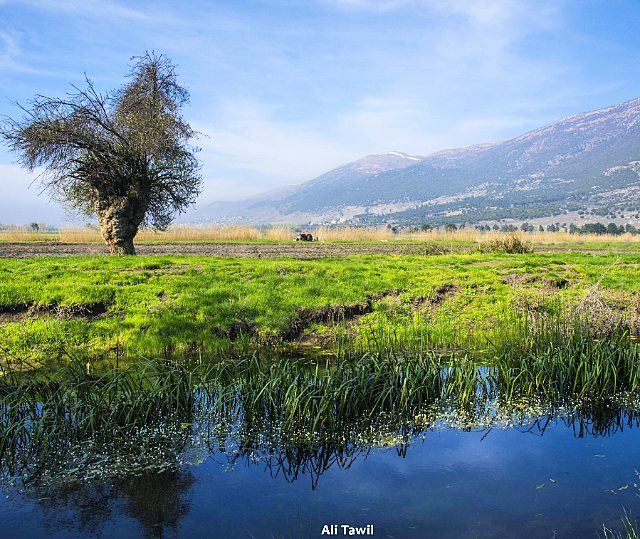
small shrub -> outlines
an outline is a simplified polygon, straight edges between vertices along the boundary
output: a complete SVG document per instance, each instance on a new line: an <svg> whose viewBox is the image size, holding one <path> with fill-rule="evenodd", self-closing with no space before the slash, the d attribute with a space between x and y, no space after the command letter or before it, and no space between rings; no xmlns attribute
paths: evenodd
<svg viewBox="0 0 640 539"><path fill-rule="evenodd" d="M530 243L525 241L516 233L510 233L492 240L487 244L490 252L502 252L510 254L524 254L533 252L533 250Z"/></svg>

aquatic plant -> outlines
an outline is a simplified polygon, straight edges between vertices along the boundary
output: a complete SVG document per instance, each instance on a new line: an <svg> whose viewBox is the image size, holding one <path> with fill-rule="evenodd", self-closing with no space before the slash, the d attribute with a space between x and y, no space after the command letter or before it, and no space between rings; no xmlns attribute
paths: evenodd
<svg viewBox="0 0 640 539"><path fill-rule="evenodd" d="M495 347L493 356L476 359L464 354L431 352L416 354L344 354L337 360L333 357L272 357L254 354L242 359L184 362L165 357L98 373L76 360L53 372L5 364L0 382L0 461L5 477L20 484L82 477L119 476L151 470L176 469L199 455L213 453L224 455L231 465L239 459L264 462L274 473L293 480L308 472L314 483L331 465L346 466L376 446L392 446L404 453L413 440L442 424L471 430L516 425L543 430L549 421L564 421L579 436L605 434L615 429L638 424L639 346L625 333L606 339L593 339L576 326L561 345L554 331L541 331L519 348Z"/></svg>
<svg viewBox="0 0 640 539"><path fill-rule="evenodd" d="M625 508L623 518L621 516L622 530L613 530L604 525L603 526L603 535L605 539L637 539L640 535L640 527L637 520L631 516L631 515Z"/></svg>

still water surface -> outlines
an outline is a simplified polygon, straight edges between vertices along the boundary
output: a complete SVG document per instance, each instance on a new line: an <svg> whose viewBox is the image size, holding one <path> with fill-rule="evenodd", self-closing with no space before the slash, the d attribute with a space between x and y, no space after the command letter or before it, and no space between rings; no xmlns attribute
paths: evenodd
<svg viewBox="0 0 640 539"><path fill-rule="evenodd" d="M620 530L624 508L633 515L640 515L640 450L640 429L622 413L604 432L583 431L558 419L513 427L465 431L440 425L410 441L407 446L373 447L342 461L311 460L296 476L245 455L231 464L224 452L201 450L193 464L163 472L147 472L138 476L29 489L5 488L0 507L1 537L250 537L319 537L323 524L375 525L376 537L597 537L604 523Z"/></svg>

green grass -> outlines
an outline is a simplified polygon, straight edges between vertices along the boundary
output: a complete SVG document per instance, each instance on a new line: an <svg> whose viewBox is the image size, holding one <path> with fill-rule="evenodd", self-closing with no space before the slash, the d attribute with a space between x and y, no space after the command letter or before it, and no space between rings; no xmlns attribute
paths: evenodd
<svg viewBox="0 0 640 539"><path fill-rule="evenodd" d="M241 345L243 350L280 343L293 326L300 327L295 339L312 349L354 348L358 350L412 348L466 348L476 350L494 346L496 339L505 339L524 312L534 315L574 309L597 287L597 296L611 315L634 325L637 314L636 302L640 288L640 255L591 255L583 253L521 254L478 253L434 256L361 256L303 261L298 260L224 259L193 256L106 257L15 259L0 259L0 346L4 357L53 360L65 353L95 357L117 348L130 356L157 355L165 350L188 355L209 354ZM349 307L366 305L349 321Z"/></svg>

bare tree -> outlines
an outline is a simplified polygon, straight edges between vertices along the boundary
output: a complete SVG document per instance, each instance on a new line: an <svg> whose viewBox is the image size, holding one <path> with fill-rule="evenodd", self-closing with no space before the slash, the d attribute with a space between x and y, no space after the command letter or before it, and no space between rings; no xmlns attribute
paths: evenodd
<svg viewBox="0 0 640 539"><path fill-rule="evenodd" d="M119 90L106 94L99 93L87 77L84 88L76 87L63 99L36 96L27 107L21 106L22 118L5 120L0 131L23 166L30 170L43 167L42 182L59 200L90 215L96 215L102 234L112 254L135 254L133 240L140 226L146 225L165 230L176 213L182 212L195 201L201 186L200 168L196 155L197 149L189 144L196 134L180 114L181 107L189 101L188 92L178 84L174 65L163 55L147 54L135 58L126 84Z"/></svg>

